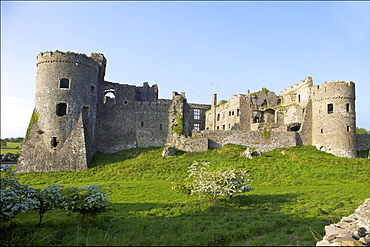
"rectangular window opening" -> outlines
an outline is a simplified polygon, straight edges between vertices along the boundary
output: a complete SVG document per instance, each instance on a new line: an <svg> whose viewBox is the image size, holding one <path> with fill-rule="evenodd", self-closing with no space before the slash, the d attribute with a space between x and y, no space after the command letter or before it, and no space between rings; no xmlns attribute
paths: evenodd
<svg viewBox="0 0 370 247"><path fill-rule="evenodd" d="M196 124L194 124L194 129L196 130L200 130L200 124L198 123Z"/></svg>
<svg viewBox="0 0 370 247"><path fill-rule="evenodd" d="M57 141L57 137L52 137L51 142L52 149L53 148L57 147L57 146L59 142Z"/></svg>
<svg viewBox="0 0 370 247"><path fill-rule="evenodd" d="M350 132L350 126L347 126L347 132Z"/></svg>
<svg viewBox="0 0 370 247"><path fill-rule="evenodd" d="M350 104L346 104L346 111L349 112L350 110Z"/></svg>
<svg viewBox="0 0 370 247"><path fill-rule="evenodd" d="M329 104L327 105L328 109L328 114L334 113L333 112L333 104Z"/></svg>
<svg viewBox="0 0 370 247"><path fill-rule="evenodd" d="M68 89L69 89L70 85L69 84L69 79L65 78L61 78L63 79L60 79L59 84L59 88Z"/></svg>

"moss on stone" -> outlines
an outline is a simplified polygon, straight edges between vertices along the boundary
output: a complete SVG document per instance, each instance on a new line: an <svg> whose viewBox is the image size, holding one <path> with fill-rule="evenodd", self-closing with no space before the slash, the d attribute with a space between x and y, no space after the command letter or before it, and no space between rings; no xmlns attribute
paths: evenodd
<svg viewBox="0 0 370 247"><path fill-rule="evenodd" d="M24 142L28 139L30 132L31 128L37 121L39 117L39 115L36 110L34 110L31 117L26 133L24 140Z"/></svg>
<svg viewBox="0 0 370 247"><path fill-rule="evenodd" d="M178 113L176 117L177 125L174 125L172 128L172 129L176 134L181 135L183 134L184 126L184 121L183 117L181 113Z"/></svg>

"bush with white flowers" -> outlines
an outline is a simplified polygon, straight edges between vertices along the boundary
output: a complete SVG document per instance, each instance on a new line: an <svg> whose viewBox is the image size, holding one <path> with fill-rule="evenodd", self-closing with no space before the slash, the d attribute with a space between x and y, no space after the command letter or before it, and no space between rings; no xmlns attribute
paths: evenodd
<svg viewBox="0 0 370 247"><path fill-rule="evenodd" d="M87 216L93 216L98 213L105 209L105 208L110 202L108 195L104 193L103 189L98 185L88 185L90 186L80 187L76 186L68 187L64 192L63 200L61 204L62 208L63 208L67 211L74 212L78 212L82 216L82 220Z"/></svg>
<svg viewBox="0 0 370 247"><path fill-rule="evenodd" d="M48 186L41 190L36 190L35 199L37 203L35 210L39 213L39 221L38 225L41 225L41 222L44 215L47 211L53 210L59 208L60 204L62 203L63 193L61 189L62 186L57 184L53 184L49 186Z"/></svg>
<svg viewBox="0 0 370 247"><path fill-rule="evenodd" d="M29 210L33 210L36 206L37 202L34 198L36 192L34 188L28 186L27 184L23 185L20 184L15 174L10 167L0 168L1 173L0 182L0 221L7 221L15 216L19 213L23 213Z"/></svg>
<svg viewBox="0 0 370 247"><path fill-rule="evenodd" d="M232 168L228 168L224 170L211 171L207 171L208 163L206 162L199 163L195 161L189 168L189 176L187 180L191 181L192 187L191 194L197 194L201 196L205 197L210 201L216 200L218 196L227 196L231 197L238 193L242 193L253 190L252 185L248 183L252 181L248 177L250 176L249 171L245 171L239 170Z"/></svg>

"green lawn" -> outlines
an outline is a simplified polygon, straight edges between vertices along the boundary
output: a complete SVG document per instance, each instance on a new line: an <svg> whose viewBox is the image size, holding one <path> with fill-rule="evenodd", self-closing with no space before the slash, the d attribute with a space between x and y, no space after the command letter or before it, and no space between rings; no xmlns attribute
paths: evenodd
<svg viewBox="0 0 370 247"><path fill-rule="evenodd" d="M318 238L323 237L325 225L338 222L342 217L351 214L365 199L370 197L370 160L339 158L317 150L313 147L294 147L286 149L278 149L251 160L238 156L246 147L232 145L227 145L221 148L199 153L190 153L180 152L174 157L161 157L162 148L133 149L115 154L96 154L90 168L82 172L63 171L57 172L19 174L21 183L29 182L36 188L42 188L54 182L65 186L95 184L99 184L109 190L112 203L105 211L90 221L79 223L75 214L69 216L66 212L58 210L46 213L41 227L35 227L38 221L37 212L30 212L16 216L13 220L0 226L0 245L145 245L283 245L315 245ZM217 203L210 203L194 196L185 204L186 196L171 190L171 181L181 181L187 177L187 170L194 160L210 162L210 168L232 167L251 170L254 190L234 197L230 200L221 197Z"/></svg>

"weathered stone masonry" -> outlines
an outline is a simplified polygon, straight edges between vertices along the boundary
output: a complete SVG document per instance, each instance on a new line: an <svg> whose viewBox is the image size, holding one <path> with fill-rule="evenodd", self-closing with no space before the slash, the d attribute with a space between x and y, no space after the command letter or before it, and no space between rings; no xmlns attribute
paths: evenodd
<svg viewBox="0 0 370 247"><path fill-rule="evenodd" d="M356 150L366 150L370 148L370 135L355 135L355 86L353 82L336 81L326 82L319 86L313 85L313 79L309 77L297 84L284 90L277 95L263 87L259 92L234 95L227 101L223 101L217 104L217 94L212 95L212 105L188 103L184 93L173 92L172 99L158 99L159 91L157 84L151 86L145 81L141 87L104 81L107 60L103 54L92 53L89 57L83 54L56 51L40 53L37 57L37 70L34 114L38 116L37 121L31 126L16 167L20 172L66 170L85 170L95 152L111 153L130 148L154 146L173 146L185 151L203 151L230 143L244 145L264 151L269 151L276 148L300 145L314 145L319 149L341 157L356 157Z"/></svg>

